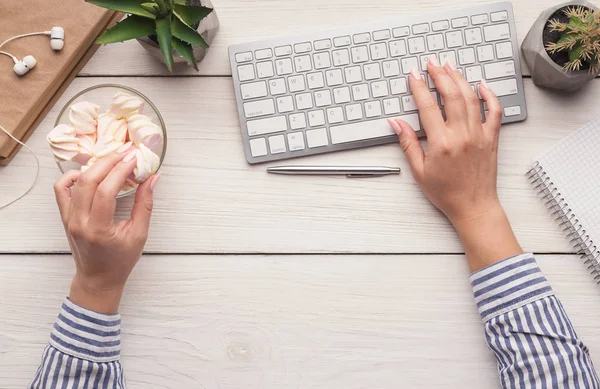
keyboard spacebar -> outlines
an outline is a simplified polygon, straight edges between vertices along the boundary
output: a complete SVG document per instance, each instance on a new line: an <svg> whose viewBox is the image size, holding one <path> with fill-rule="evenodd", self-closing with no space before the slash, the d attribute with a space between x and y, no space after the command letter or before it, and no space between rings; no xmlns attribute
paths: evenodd
<svg viewBox="0 0 600 389"><path fill-rule="evenodd" d="M330 129L331 140L333 144L338 144L384 137L394 135L394 133L387 122L387 119L378 119L374 120L354 123L337 126L331 126ZM405 121L411 125L415 131L420 131L420 123L418 114L412 114L410 115L400 116L396 117Z"/></svg>

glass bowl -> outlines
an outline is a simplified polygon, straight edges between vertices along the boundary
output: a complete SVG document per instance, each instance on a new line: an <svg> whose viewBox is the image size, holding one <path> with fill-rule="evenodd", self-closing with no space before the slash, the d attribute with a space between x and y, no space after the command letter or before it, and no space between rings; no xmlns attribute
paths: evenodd
<svg viewBox="0 0 600 389"><path fill-rule="evenodd" d="M144 101L144 108L142 112L146 116L150 117L153 122L161 128L163 139L163 147L157 154L160 159L159 170L162 165L166 153L167 143L167 138L166 127L162 117L158 109L146 96L134 89L129 87L115 84L100 84L85 89L78 93L69 100L61 110L54 125L55 127L61 124L66 124L70 125L69 116L69 107L73 104L83 101L87 101L99 105L101 108L100 112L106 112L110 107L113 98L116 93L122 92L134 95ZM78 170L83 166L75 162L64 162L64 161L55 160L60 170L64 173L70 170ZM117 198L125 197L135 193L137 188L126 191L121 191Z"/></svg>

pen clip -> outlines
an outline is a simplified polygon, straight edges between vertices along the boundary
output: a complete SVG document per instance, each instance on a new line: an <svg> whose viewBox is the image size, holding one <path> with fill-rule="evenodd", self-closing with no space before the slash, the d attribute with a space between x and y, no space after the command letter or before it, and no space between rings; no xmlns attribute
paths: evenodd
<svg viewBox="0 0 600 389"><path fill-rule="evenodd" d="M381 177L387 175L385 174L380 174L368 173L366 174L347 174L346 177L349 178L366 178Z"/></svg>

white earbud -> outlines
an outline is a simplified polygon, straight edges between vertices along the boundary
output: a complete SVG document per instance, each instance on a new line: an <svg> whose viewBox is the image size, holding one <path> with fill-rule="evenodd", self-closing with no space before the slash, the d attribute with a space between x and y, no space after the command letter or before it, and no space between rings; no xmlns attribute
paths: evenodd
<svg viewBox="0 0 600 389"><path fill-rule="evenodd" d="M63 50L64 44L65 30L61 27L55 26L49 31L37 32L19 35L13 37L6 40L0 44L0 48L9 42L21 38L38 35L45 35L50 36L51 40L50 42L52 50L58 51ZM36 61L34 57L29 55L25 57L20 62L14 55L0 50L0 54L8 56L12 58L15 64L13 69L20 77L36 66Z"/></svg>
<svg viewBox="0 0 600 389"><path fill-rule="evenodd" d="M62 27L53 27L51 30L51 35L50 33L51 39L51 48L56 51L59 51L63 49L64 45L64 39L65 35L64 30Z"/></svg>
<svg viewBox="0 0 600 389"><path fill-rule="evenodd" d="M37 62L33 56L30 55L25 57L24 56L23 60L15 62L13 69L17 75L21 76L25 74L35 67Z"/></svg>

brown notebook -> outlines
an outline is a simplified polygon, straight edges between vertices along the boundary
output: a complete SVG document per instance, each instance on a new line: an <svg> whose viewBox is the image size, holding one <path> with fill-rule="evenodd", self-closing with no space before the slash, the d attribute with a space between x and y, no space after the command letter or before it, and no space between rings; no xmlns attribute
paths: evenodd
<svg viewBox="0 0 600 389"><path fill-rule="evenodd" d="M106 28L120 19L123 15L87 3L82 0L62 0L58 1L38 0L9 0L0 2L0 12L2 23L0 34L0 43L12 36L39 31L48 31L54 26L64 27L65 33L65 44L63 50L56 52L51 49L49 36L36 36L23 38L7 43L2 49L21 59L27 55L33 55L37 61L36 67L23 76L17 76L12 69L14 64L9 57L0 56L0 124L19 139L25 142L69 84L93 54L98 47L93 43L96 37ZM0 165L7 165L19 149L19 145L0 131Z"/></svg>

